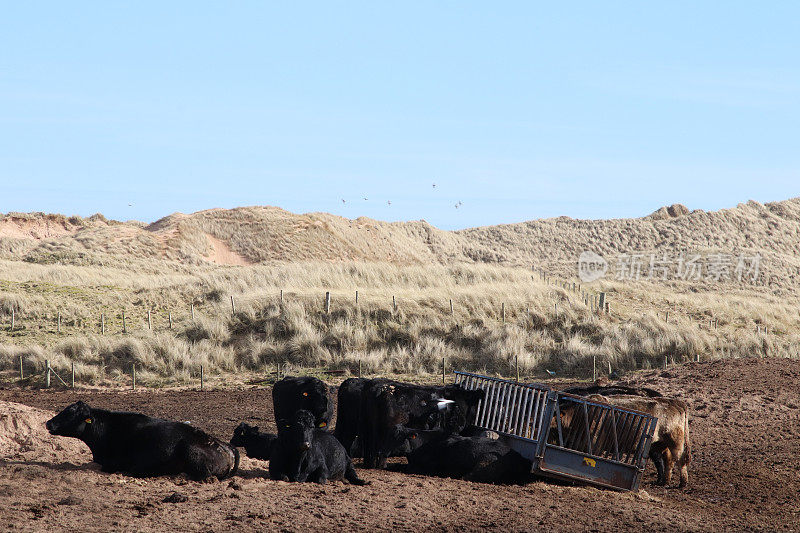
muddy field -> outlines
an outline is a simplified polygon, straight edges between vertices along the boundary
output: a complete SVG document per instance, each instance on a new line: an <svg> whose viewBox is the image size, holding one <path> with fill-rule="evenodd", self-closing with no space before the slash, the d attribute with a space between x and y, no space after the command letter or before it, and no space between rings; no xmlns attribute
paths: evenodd
<svg viewBox="0 0 800 533"><path fill-rule="evenodd" d="M390 471L358 470L372 484L361 488L336 482L325 486L268 481L266 462L244 458L240 473L230 481L198 483L179 478L138 479L101 473L87 452L69 455L69 460L53 460L53 451L38 460L30 456L0 457L0 524L9 530L160 531L355 529L364 530L509 530L592 531L629 529L638 531L713 530L800 531L800 362L780 359L753 359L695 364L638 374L631 380L686 399L690 406L690 426L693 454L688 489L654 487L655 471L650 465L639 493L620 493L535 480L523 486L497 486L403 474L403 460L393 463ZM155 416L188 421L226 440L241 420L274 431L270 390L117 392L0 389L0 399L55 411L80 398L97 407L140 411ZM174 491L186 496L186 501L164 502Z"/></svg>

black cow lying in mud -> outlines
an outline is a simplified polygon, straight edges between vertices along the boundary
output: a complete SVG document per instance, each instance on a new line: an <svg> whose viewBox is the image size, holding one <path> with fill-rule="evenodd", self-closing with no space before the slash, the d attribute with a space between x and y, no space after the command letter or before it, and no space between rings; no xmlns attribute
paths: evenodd
<svg viewBox="0 0 800 533"><path fill-rule="evenodd" d="M634 387L623 385L598 385L594 385L579 387L578 386L565 389L561 392L578 396L587 396L592 394L611 395L632 395L646 397L662 397L663 395L658 391L644 387Z"/></svg>
<svg viewBox="0 0 800 533"><path fill-rule="evenodd" d="M298 410L305 410L311 413L315 418L316 427L327 427L333 414L333 404L329 396L327 385L319 379L314 377L286 377L274 384L272 395L276 423L279 427L282 421L290 420Z"/></svg>
<svg viewBox="0 0 800 533"><path fill-rule="evenodd" d="M487 483L522 483L530 478L531 462L512 449L502 440L485 436L468 437L450 434L443 430L410 430L401 426L396 426L395 439L399 442L408 442L412 450L407 456L410 473L415 473L463 479Z"/></svg>
<svg viewBox="0 0 800 533"><path fill-rule="evenodd" d="M278 427L278 439L270 459L269 470L271 479L298 482L311 481L324 484L330 479L344 479L356 485L365 485L364 481L357 476L351 460L338 440L328 431L318 428L314 415L307 411L300 410Z"/></svg>
<svg viewBox="0 0 800 533"><path fill-rule="evenodd" d="M244 447L247 457L264 460L269 460L277 440L277 435L270 433L260 432L258 427L242 422L235 429L233 435L230 441L230 445L234 447Z"/></svg>
<svg viewBox="0 0 800 533"><path fill-rule="evenodd" d="M92 408L80 401L69 406L47 422L46 427L51 434L76 438L87 444L92 452L94 462L100 464L104 472L121 472L141 477L186 473L192 479L201 480L215 476L220 479L232 476L238 469L239 455L237 450L202 431L187 424L155 418L137 413L110 411Z"/></svg>
<svg viewBox="0 0 800 533"><path fill-rule="evenodd" d="M474 420L478 402L486 396L484 390L467 390L458 385L438 386L427 386L413 385L381 379L365 382L361 397L361 407L358 433L363 445L364 466L368 468L385 468L387 458L397 450L396 441L393 436L397 425L415 429L441 429L450 434L456 434L464 431L470 421Z"/></svg>

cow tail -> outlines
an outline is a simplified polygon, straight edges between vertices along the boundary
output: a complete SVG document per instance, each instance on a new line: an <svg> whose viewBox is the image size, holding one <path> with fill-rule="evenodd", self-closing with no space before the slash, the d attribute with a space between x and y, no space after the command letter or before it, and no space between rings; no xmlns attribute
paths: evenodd
<svg viewBox="0 0 800 533"><path fill-rule="evenodd" d="M346 468L344 478L352 484L362 486L370 483L359 478L355 470L349 457L348 458L348 463Z"/></svg>
<svg viewBox="0 0 800 533"><path fill-rule="evenodd" d="M684 412L684 429L685 449L684 453L686 457L685 464L690 464L692 459L691 445L689 433L688 414L688 407Z"/></svg>
<svg viewBox="0 0 800 533"><path fill-rule="evenodd" d="M235 459L234 460L234 464L230 475L232 476L237 473L239 467L240 461L240 453L238 449L238 448L233 447Z"/></svg>
<svg viewBox="0 0 800 533"><path fill-rule="evenodd" d="M238 470L240 461L240 454L239 449L235 447L229 446L228 449L232 451L233 457L233 464L231 468L228 473L224 475L221 479L225 479L234 476Z"/></svg>

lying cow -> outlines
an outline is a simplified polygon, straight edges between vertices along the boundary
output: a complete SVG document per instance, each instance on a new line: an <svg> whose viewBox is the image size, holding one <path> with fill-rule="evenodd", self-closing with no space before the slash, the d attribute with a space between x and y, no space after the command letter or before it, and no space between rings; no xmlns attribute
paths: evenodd
<svg viewBox="0 0 800 533"><path fill-rule="evenodd" d="M333 414L333 405L328 393L328 386L318 378L312 377L286 377L274 384L272 394L276 423L279 427L282 421L290 420L297 411L306 410L314 416L317 427L327 427Z"/></svg>
<svg viewBox="0 0 800 533"><path fill-rule="evenodd" d="M424 431L405 429L405 436L413 450L408 455L409 472L455 478L487 483L522 483L530 477L531 462L512 449L502 440L484 437L470 437L448 434L444 430ZM403 430L398 429L398 433L402 435Z"/></svg>
<svg viewBox="0 0 800 533"><path fill-rule="evenodd" d="M449 433L459 433L474 421L478 403L485 397L485 390L467 390L458 385L450 385L442 387L413 385L386 380L372 380L365 384L362 394L359 427L359 434L363 447L364 465L368 468L384 468L388 457L396 450L393 444L392 434L398 424L409 428L420 429L444 429Z"/></svg>
<svg viewBox="0 0 800 533"><path fill-rule="evenodd" d="M269 469L270 479L298 482L310 481L325 484L328 479L344 479L356 485L365 485L364 481L357 476L351 460L338 440L328 431L318 428L314 415L307 411L301 409L278 427L278 438L270 460Z"/></svg>
<svg viewBox="0 0 800 533"><path fill-rule="evenodd" d="M233 436L230 441L230 445L234 447L244 447L247 457L264 460L269 460L273 449L277 440L277 435L270 433L260 432L258 427L242 422L235 428Z"/></svg>
<svg viewBox="0 0 800 533"><path fill-rule="evenodd" d="M93 455L93 461L101 465L103 472L123 472L135 476L144 477L185 473L193 479L200 480L215 476L220 479L232 476L238 470L239 454L237 450L202 431L185 423L164 420L137 413L111 411L92 408L81 400L66 408L46 423L46 427L51 434L79 439L88 445Z"/></svg>
<svg viewBox="0 0 800 533"><path fill-rule="evenodd" d="M644 387L634 387L623 385L590 385L592 386L572 387L564 390L561 392L578 396L587 396L592 394L609 395L632 395L646 397L664 397L659 391Z"/></svg>
<svg viewBox="0 0 800 533"><path fill-rule="evenodd" d="M588 396L589 400L608 403L623 408L644 412L658 419L654 432L649 454L657 470L657 483L663 485L670 485L673 467L676 463L680 471L680 487L684 487L688 482L688 466L691 461L691 447L689 435L688 414L688 408L685 402L676 399L663 397L659 398L644 398L640 396L626 395L605 396L597 394Z"/></svg>

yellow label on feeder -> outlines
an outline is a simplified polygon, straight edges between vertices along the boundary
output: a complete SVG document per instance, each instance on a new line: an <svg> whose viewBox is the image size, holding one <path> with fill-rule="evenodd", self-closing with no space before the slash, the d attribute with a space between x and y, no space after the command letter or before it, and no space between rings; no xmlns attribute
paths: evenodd
<svg viewBox="0 0 800 533"><path fill-rule="evenodd" d="M596 467L596 461L593 459L586 457L583 458L583 463L588 466L595 467Z"/></svg>

